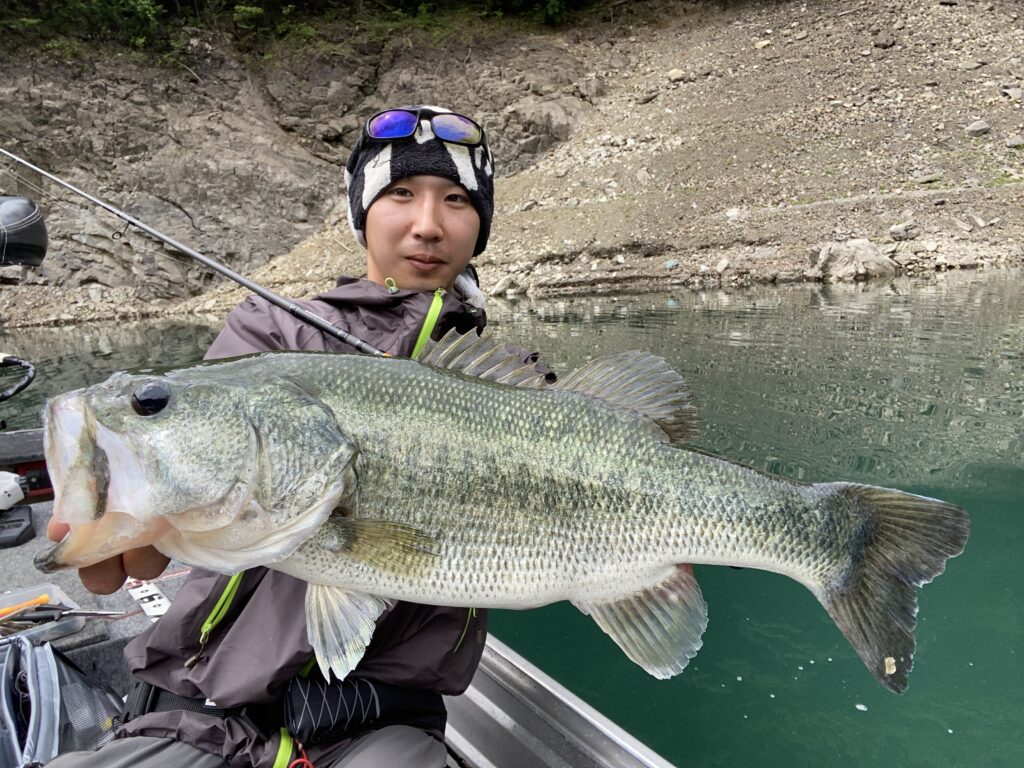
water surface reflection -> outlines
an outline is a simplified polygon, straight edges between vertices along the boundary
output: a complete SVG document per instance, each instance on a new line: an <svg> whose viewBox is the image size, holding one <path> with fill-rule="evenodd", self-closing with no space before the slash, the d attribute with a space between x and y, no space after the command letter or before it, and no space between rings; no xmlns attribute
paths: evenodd
<svg viewBox="0 0 1024 768"><path fill-rule="evenodd" d="M897 281L889 285L822 286L804 285L742 292L570 301L513 308L495 318L496 331L541 350L559 370L568 370L601 353L642 347L664 357L687 378L705 418L701 446L766 470L803 479L833 477L925 483L937 474L965 479L995 456L1022 455L1024 428L1024 297L1017 272L948 273L928 282Z"/></svg>
<svg viewBox="0 0 1024 768"><path fill-rule="evenodd" d="M214 326L177 321L145 322L97 323L73 327L19 329L9 332L0 332L0 350L33 363L37 370L36 379L28 388L10 400L0 403L0 414L7 422L9 430L39 427L39 413L47 397L102 381L115 371L139 368L154 368L183 365L199 360L218 330ZM20 377L20 369L0 369L0 388L6 388Z"/></svg>
<svg viewBox="0 0 1024 768"><path fill-rule="evenodd" d="M491 623L495 633L680 766L838 765L863 767L1014 766L1021 760L1015 734L1024 712L1024 678L1019 651L1024 629L1019 553L1024 544L1021 520L1024 479L1024 297L1018 272L942 274L932 281L833 287L797 286L772 290L524 305L499 318L508 334L546 352L558 369L567 370L597 355L628 348L650 348L684 372L694 391L704 424L699 446L763 469L808 481L842 479L904 488L958 503L972 514L972 534L966 550L921 596L917 652L908 695L892 696L874 682L812 596L797 583L773 574L697 566L697 574L709 606L710 623L700 653L683 674L668 682L649 681L576 611L563 604L521 614L497 611Z"/></svg>
<svg viewBox="0 0 1024 768"><path fill-rule="evenodd" d="M970 510L974 529L966 551L922 596L918 653L907 696L895 697L878 686L810 594L794 581L761 571L697 568L711 614L703 650L683 674L668 682L652 680L636 667L585 617L566 603L528 612L494 612L495 633L678 765L752 767L778 765L911 766L1018 765L1017 729L1024 714L1024 680L1018 652L1024 632L1019 554L1024 545L1021 501L1024 482L1024 295L1019 272L941 274L931 281L828 287L808 285L746 291L558 301L491 308L493 333L540 351L563 373L598 355L633 348L645 348L668 359L690 382L704 425L699 446L769 471L809 481L838 479L890 485L947 499ZM214 336L215 328L164 323L0 333L0 348L38 363L39 382L0 409L14 426L34 426L43 396L91 383L120 368L174 365L198 360Z"/></svg>

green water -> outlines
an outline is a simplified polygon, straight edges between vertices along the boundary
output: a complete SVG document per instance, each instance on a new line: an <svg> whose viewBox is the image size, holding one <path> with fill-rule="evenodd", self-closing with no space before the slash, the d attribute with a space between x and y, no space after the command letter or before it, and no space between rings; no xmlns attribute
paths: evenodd
<svg viewBox="0 0 1024 768"><path fill-rule="evenodd" d="M921 593L916 662L906 695L893 695L876 683L808 590L785 577L758 571L697 567L710 618L702 649L686 671L672 681L655 681L626 659L592 623L566 603L524 613L494 612L494 633L679 766L937 766L1015 766L1023 763L1017 728L1024 714L1024 671L1018 658L1024 642L1020 558L1024 537L1024 292L1020 273L951 275L930 282L826 289L810 286L739 293L594 301L518 310L498 319L504 333L546 351L560 371L614 349L645 348L665 357L688 378L706 424L699 446L761 468L810 481L841 479L892 486L956 502L972 514L973 531L965 553Z"/></svg>
<svg viewBox="0 0 1024 768"><path fill-rule="evenodd" d="M199 360L216 335L217 327L165 321L161 322L102 323L76 327L14 329L6 332L0 330L0 352L30 361L37 369L36 378L30 386L7 401L0 402L0 417L6 421L9 431L40 427L40 412L47 397L102 381L115 371L138 368L156 368L189 364ZM0 368L0 390L6 389L22 378L22 368Z"/></svg>
<svg viewBox="0 0 1024 768"><path fill-rule="evenodd" d="M491 309L493 332L539 351L561 372L606 352L643 347L663 356L688 377L705 424L699 446L763 469L809 481L841 479L899 487L956 502L970 511L974 527L966 552L922 592L916 660L908 694L896 697L876 683L808 591L785 577L749 570L697 567L711 619L702 650L683 674L670 681L656 681L626 659L592 622L565 604L524 612L493 612L494 633L679 766L991 766L1017 766L1022 760L1016 728L1024 716L1024 674L1018 656L1024 635L1019 554L1024 548L1024 354L1024 275L1010 272L950 274L929 281L828 288L805 286L739 292L557 302ZM36 360L41 380L19 397L0 405L0 414L16 427L35 426L43 396L99 380L120 367L186 363L199 358L215 332L207 327L162 324L0 334L0 349Z"/></svg>

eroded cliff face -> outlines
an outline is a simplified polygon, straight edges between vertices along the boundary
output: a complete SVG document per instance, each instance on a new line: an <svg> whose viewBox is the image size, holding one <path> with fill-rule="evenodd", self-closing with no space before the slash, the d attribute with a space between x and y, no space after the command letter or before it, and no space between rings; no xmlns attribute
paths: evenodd
<svg viewBox="0 0 1024 768"><path fill-rule="evenodd" d="M387 44L340 43L330 53L290 51L258 64L199 30L173 62L146 62L133 55L96 52L74 62L20 59L5 63L0 128L1 146L124 210L158 230L245 273L284 253L319 229L344 196L343 164L366 117L387 105L424 102L451 105L480 118L491 131L493 149L502 160L499 174L523 168L540 152L569 136L572 119L589 107L579 63L561 57L556 43L544 43L547 63L560 62L523 87L523 74L506 66L509 50L522 55L519 44L493 40L485 53L458 42L435 48L410 48L400 39ZM7 267L0 280L68 288L128 289L141 300L179 299L200 292L212 279L209 273L94 206L8 161L0 185L6 194L29 194L45 209L52 243L50 254L38 272Z"/></svg>
<svg viewBox="0 0 1024 768"><path fill-rule="evenodd" d="M3 99L10 107L0 119L0 132L8 149L119 207L174 238L244 270L291 245L322 222L331 188L337 186L337 170L280 128L264 84L249 70L211 47L198 44L187 65L172 69L141 62L124 55L67 63L16 62L9 70ZM81 199L16 167L15 171L24 181L15 190L35 197L46 212L52 245L42 269L27 280L59 286L96 285L104 288L137 287L141 298L182 297L204 285L196 267L182 260L164 257L163 247L134 230L121 234L122 223ZM4 191L11 191L11 175L4 175Z"/></svg>

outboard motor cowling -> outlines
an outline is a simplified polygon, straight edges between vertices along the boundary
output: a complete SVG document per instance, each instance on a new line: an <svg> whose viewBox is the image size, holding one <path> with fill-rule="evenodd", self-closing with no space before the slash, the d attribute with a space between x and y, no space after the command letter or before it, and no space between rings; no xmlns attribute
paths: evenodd
<svg viewBox="0 0 1024 768"><path fill-rule="evenodd" d="M36 267L40 265L47 251L48 239L45 224L41 213L35 202L25 196L0 196L0 265L20 265Z"/></svg>

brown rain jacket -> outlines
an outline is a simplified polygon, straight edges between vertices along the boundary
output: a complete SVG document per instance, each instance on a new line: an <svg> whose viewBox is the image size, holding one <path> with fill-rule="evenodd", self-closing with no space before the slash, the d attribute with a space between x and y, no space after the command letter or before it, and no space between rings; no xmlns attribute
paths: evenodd
<svg viewBox="0 0 1024 768"><path fill-rule="evenodd" d="M218 624L195 666L187 669L184 662L199 651L200 629L227 585L228 577L195 568L165 616L127 646L124 655L133 673L142 680L181 696L208 698L223 708L260 704L275 707L288 683L313 656L306 635L304 608L305 582L275 571L257 567L246 572L224 619ZM486 637L487 612L399 602L381 618L368 649L352 675L389 684L450 694L461 694L468 686L478 664ZM410 355L433 297L430 292L402 291L390 295L385 287L364 280L342 277L335 288L301 305L391 355ZM281 742L279 734L262 735L245 716L219 718L193 711L150 712L120 727L118 737L140 735L175 738L219 756L234 768L272 768ZM258 297L249 297L229 314L225 327L207 352L207 360L282 348L352 352L351 348ZM454 327L461 332L482 328L486 321L484 313L463 303L453 292L446 293L433 338ZM348 742L344 741L307 749L314 764L329 764ZM522 353L524 362L536 362L536 355Z"/></svg>

